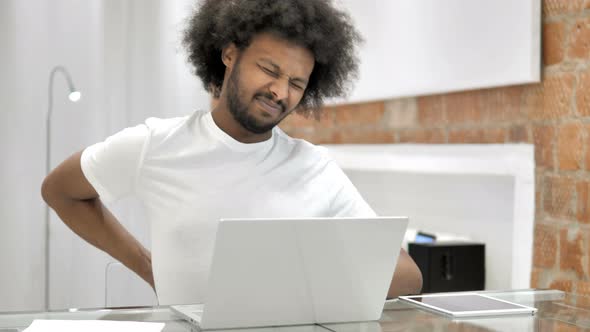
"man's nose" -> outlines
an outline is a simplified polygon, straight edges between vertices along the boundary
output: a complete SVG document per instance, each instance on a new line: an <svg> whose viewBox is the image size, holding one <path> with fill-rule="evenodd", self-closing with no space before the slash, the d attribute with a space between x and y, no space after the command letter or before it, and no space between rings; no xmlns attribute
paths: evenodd
<svg viewBox="0 0 590 332"><path fill-rule="evenodd" d="M289 81L287 77L287 79L282 77L279 78L274 80L270 86L270 91L273 95L276 101L287 99L289 92Z"/></svg>

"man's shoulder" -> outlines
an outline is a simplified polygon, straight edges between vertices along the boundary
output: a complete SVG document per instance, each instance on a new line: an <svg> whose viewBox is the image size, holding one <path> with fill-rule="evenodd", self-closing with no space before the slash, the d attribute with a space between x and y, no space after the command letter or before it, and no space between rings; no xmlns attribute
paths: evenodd
<svg viewBox="0 0 590 332"><path fill-rule="evenodd" d="M172 130L181 126L185 125L193 118L197 116L202 112L197 111L189 115L174 117L164 118L152 117L145 119L145 124L150 131L155 132L162 132Z"/></svg>
<svg viewBox="0 0 590 332"><path fill-rule="evenodd" d="M279 129L278 131L278 138L282 147L289 150L291 155L296 156L300 158L306 158L318 160L318 159L327 160L331 159L327 148L317 145L306 140L301 138L297 138L290 136L286 133Z"/></svg>
<svg viewBox="0 0 590 332"><path fill-rule="evenodd" d="M152 140L158 140L158 138L166 140L176 136L186 134L190 136L194 133L193 127L208 113L204 111L197 110L190 114L182 116L165 118L149 117L151 118L146 119L144 124L148 130Z"/></svg>
<svg viewBox="0 0 590 332"><path fill-rule="evenodd" d="M188 115L166 118L151 117L145 120L144 124L148 131L149 149L149 153L157 153L161 148L170 151L176 147L180 147L192 144L194 143L194 132L193 127L199 120L205 112L200 111L196 111Z"/></svg>

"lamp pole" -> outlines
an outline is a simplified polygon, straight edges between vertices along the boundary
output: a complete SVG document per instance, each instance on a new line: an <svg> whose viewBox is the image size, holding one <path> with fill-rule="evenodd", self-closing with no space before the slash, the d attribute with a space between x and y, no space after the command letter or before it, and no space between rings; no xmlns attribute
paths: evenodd
<svg viewBox="0 0 590 332"><path fill-rule="evenodd" d="M77 102L81 97L81 93L76 90L70 75L66 68L63 66L56 66L50 71L48 90L48 107L46 115L46 150L45 171L45 175L48 175L50 171L51 155L51 123L53 107L53 84L56 73L61 73L65 78L70 92L68 97L70 101ZM45 203L45 284L45 294L44 298L45 306L45 310L49 311L50 277L49 271L50 269L50 238L49 234L50 228L50 211L49 206Z"/></svg>

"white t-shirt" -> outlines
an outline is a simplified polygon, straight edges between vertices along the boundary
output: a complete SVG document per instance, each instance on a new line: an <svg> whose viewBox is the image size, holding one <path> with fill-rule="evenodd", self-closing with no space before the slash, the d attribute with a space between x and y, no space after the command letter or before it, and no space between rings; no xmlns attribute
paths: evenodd
<svg viewBox="0 0 590 332"><path fill-rule="evenodd" d="M198 111L189 116L167 119L149 118L144 124L126 129L84 150L81 159L82 172L106 204L129 194L136 195L146 207L146 215L151 226L151 250L155 284L160 304L200 303L205 293L217 224L220 218L322 217L349 216L369 217L375 215L343 172L328 155L326 150L302 140L289 137L276 126L270 139L259 143L245 144L235 140L216 125L210 112Z"/></svg>

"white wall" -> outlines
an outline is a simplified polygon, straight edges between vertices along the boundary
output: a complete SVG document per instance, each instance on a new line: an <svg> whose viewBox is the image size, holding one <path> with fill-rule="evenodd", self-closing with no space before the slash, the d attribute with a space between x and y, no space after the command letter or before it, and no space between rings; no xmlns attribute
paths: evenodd
<svg viewBox="0 0 590 332"><path fill-rule="evenodd" d="M541 57L541 0L362 0L336 0L349 10L355 24L365 39L360 48L360 75L350 96L337 102L357 102L423 95L536 82L540 81Z"/></svg>
<svg viewBox="0 0 590 332"><path fill-rule="evenodd" d="M50 69L59 64L66 66L82 96L80 102L74 104L67 101L67 88L62 75L55 78L52 126L51 168L55 166L69 155L126 127L142 122L149 116L167 117L186 115L196 108L208 108L209 100L200 83L191 73L178 49L179 19L191 1L178 1L173 4L158 0L90 1L62 0L2 0L0 4L0 44L4 46L0 56L0 148L3 158L0 168L0 245L0 311L44 309L44 205L40 196L40 186L45 174L45 114L47 107L47 87ZM105 267L112 259L79 239L52 212L50 232L50 304L53 309L71 307L95 307L104 305ZM127 200L110 206L124 225L149 247L148 228L137 201Z"/></svg>
<svg viewBox="0 0 590 332"><path fill-rule="evenodd" d="M33 9L22 1L4 1L0 2L0 66L0 151L2 158L0 166L0 250L0 311L12 309L40 309L43 302L44 263L43 258L43 210L39 187L44 174L44 128L43 111L45 106L48 43L47 38L47 18L44 14L48 2L39 0Z"/></svg>

